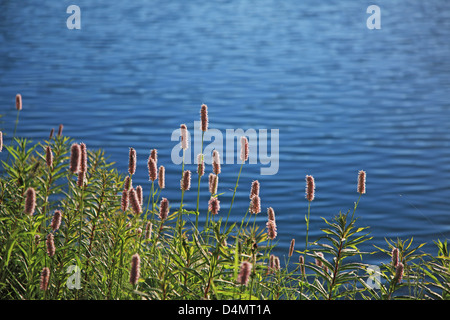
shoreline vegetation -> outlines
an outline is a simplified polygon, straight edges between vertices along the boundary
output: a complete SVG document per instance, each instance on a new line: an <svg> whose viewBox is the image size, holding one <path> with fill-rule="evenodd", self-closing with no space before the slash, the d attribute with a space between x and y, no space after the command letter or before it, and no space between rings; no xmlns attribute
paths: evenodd
<svg viewBox="0 0 450 320"><path fill-rule="evenodd" d="M106 159L103 150L90 150L86 145L64 135L62 124L56 134L52 128L49 138L37 143L15 136L22 107L22 97L19 93L16 97L17 117L10 144L2 143L7 133L0 131L0 158L2 162L0 181L0 297L4 300L265 300L389 300L394 299L437 300L450 298L450 255L446 240L435 240L436 255L424 253L419 250L424 244L413 244L413 239L386 239L385 247L374 247L375 252L362 252L357 247L372 240L367 227L357 225L357 210L363 205L366 183L366 171L360 170L355 178L356 188L354 208L331 217L322 217L325 224L319 239L309 240L309 221L314 212L315 181L313 175L305 176L305 199L297 199L300 212L304 212L306 236L304 244L292 240L288 253L281 257L273 253L277 241L276 208L261 208L258 179L249 186L239 186L239 178L248 158L248 139L241 136L240 167L230 203L221 200L220 180L221 174L220 154L214 150L212 166L206 168L202 152L197 157L197 167L180 165L180 199L169 199L165 194L165 166L158 162L158 149L153 149L148 153L147 168L137 167L137 152L130 145L128 171L122 174ZM248 208L238 223L228 221L235 201L248 202ZM364 264L364 256L377 252L385 255L385 262L377 266ZM148 170L148 186L133 185L133 177L137 171ZM200 109L201 130L204 134L208 129L208 108L203 104ZM186 124L180 124L180 138L183 155L189 144ZM186 192L198 194L196 206L191 208L182 203ZM210 198L207 204L198 202L202 188L209 190ZM248 188L249 198L235 199L238 187ZM256 215L267 214L266 225L256 224ZM206 217L204 225L199 225L200 217ZM191 187L191 181L199 184Z"/></svg>

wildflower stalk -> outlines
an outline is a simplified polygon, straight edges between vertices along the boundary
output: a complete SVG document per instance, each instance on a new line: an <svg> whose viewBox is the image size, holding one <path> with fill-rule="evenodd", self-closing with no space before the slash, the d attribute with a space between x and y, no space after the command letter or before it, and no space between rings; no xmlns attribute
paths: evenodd
<svg viewBox="0 0 450 320"><path fill-rule="evenodd" d="M306 236L305 251L307 251L308 243L309 226L310 216L310 211L311 203L314 199L315 195L315 183L314 179L311 175L307 175L306 178L306 198L308 201L308 211L306 221L306 225L307 229L306 232Z"/></svg>
<svg viewBox="0 0 450 320"><path fill-rule="evenodd" d="M307 251L308 243L309 224L310 218L310 209L311 201L308 201L308 209L306 221L306 238L305 247L305 251Z"/></svg>
<svg viewBox="0 0 450 320"><path fill-rule="evenodd" d="M196 215L195 230L198 231L198 227L199 211L199 204L200 188L200 184L202 175L199 172L198 174L198 185L197 196L196 211ZM202 131L201 148L201 152L203 158L203 149L204 135L205 131ZM204 167L204 164L203 165Z"/></svg>
<svg viewBox="0 0 450 320"><path fill-rule="evenodd" d="M224 229L225 231L227 226L227 225L232 208L232 207L234 203L235 196L237 189L240 177L244 163L245 162L242 162L237 179L234 189L232 198L230 206L227 217L225 222Z"/></svg>

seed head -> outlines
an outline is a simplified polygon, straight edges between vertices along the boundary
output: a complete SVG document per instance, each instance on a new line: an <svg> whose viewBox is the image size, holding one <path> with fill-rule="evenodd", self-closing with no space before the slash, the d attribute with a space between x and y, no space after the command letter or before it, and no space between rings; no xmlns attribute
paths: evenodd
<svg viewBox="0 0 450 320"><path fill-rule="evenodd" d="M306 199L309 201L313 201L315 196L315 183L314 179L311 175L307 175L306 178Z"/></svg>
<svg viewBox="0 0 450 320"><path fill-rule="evenodd" d="M155 161L156 165L158 160L157 149L152 149L150 155L150 157Z"/></svg>
<svg viewBox="0 0 450 320"><path fill-rule="evenodd" d="M166 219L168 217L169 209L169 201L165 198L163 198L160 203L160 209L159 216L162 221Z"/></svg>
<svg viewBox="0 0 450 320"><path fill-rule="evenodd" d="M201 106L201 112L200 110L201 118L201 129L203 132L207 131L208 127L208 110L207 105L203 104Z"/></svg>
<svg viewBox="0 0 450 320"><path fill-rule="evenodd" d="M213 215L217 215L219 210L220 210L220 202L217 197L211 197L209 201L209 205L208 207L212 214Z"/></svg>
<svg viewBox="0 0 450 320"><path fill-rule="evenodd" d="M199 153L197 157L197 162L198 166L197 168L197 172L200 177L204 175L204 167L205 169L204 163L204 159L203 154Z"/></svg>
<svg viewBox="0 0 450 320"><path fill-rule="evenodd" d="M135 214L139 214L142 212L142 208L139 200L138 195L135 189L133 188L128 191L129 193L129 201L133 210L133 211Z"/></svg>
<svg viewBox="0 0 450 320"><path fill-rule="evenodd" d="M392 263L394 267L398 267L397 266L399 262L399 252L398 248L393 248L392 251Z"/></svg>
<svg viewBox="0 0 450 320"><path fill-rule="evenodd" d="M250 199L255 195L259 196L260 186L260 184L258 180L256 180L252 182L251 188L250 197L249 196Z"/></svg>
<svg viewBox="0 0 450 320"><path fill-rule="evenodd" d="M295 239L292 239L291 242L289 250L289 256L290 258L293 254L295 243Z"/></svg>
<svg viewBox="0 0 450 320"><path fill-rule="evenodd" d="M53 137L54 133L54 128L52 128L49 135L49 139L50 141Z"/></svg>
<svg viewBox="0 0 450 320"><path fill-rule="evenodd" d="M184 191L186 191L190 189L191 175L191 174L190 170L185 170L182 177L180 185L181 185L181 189Z"/></svg>
<svg viewBox="0 0 450 320"><path fill-rule="evenodd" d="M87 173L87 161L88 161L86 144L84 143L80 143L81 152L80 167L80 171Z"/></svg>
<svg viewBox="0 0 450 320"><path fill-rule="evenodd" d="M245 261L243 262L242 262L240 267L240 271L238 275L237 281L238 283L243 285L247 285L250 277L252 266L253 265L249 262Z"/></svg>
<svg viewBox="0 0 450 320"><path fill-rule="evenodd" d="M277 228L276 224L274 220L268 220L267 224L266 222L268 237L270 240L274 240L276 238L277 234Z"/></svg>
<svg viewBox="0 0 450 320"><path fill-rule="evenodd" d="M140 277L140 257L138 253L137 253L132 256L131 263L130 276L130 280L129 280L131 284L136 285Z"/></svg>
<svg viewBox="0 0 450 320"><path fill-rule="evenodd" d="M279 257L275 256L276 255L271 254L269 258L269 268L268 272L271 273L278 271L280 268L280 262Z"/></svg>
<svg viewBox="0 0 450 320"><path fill-rule="evenodd" d="M124 181L124 190L129 190L133 187L132 184L132 178L129 176L127 176Z"/></svg>
<svg viewBox="0 0 450 320"><path fill-rule="evenodd" d="M36 193L34 188L30 187L29 187L26 192L25 206L25 210L24 210L26 214L30 215L30 216L34 214L35 210L36 202Z"/></svg>
<svg viewBox="0 0 450 320"><path fill-rule="evenodd" d="M366 192L366 172L362 170L360 170L358 176L358 182L357 189L358 193L363 194L367 193Z"/></svg>
<svg viewBox="0 0 450 320"><path fill-rule="evenodd" d="M214 150L212 154L212 158L213 164L212 162L213 167L213 171L217 176L221 171L220 156L218 151L216 150Z"/></svg>
<svg viewBox="0 0 450 320"><path fill-rule="evenodd" d="M146 225L146 228L145 239L148 240L150 239L152 231L152 224L149 220Z"/></svg>
<svg viewBox="0 0 450 320"><path fill-rule="evenodd" d="M249 147L247 138L244 136L242 137L241 138L241 151L240 158L242 162L244 162L248 160L249 151Z"/></svg>
<svg viewBox="0 0 450 320"><path fill-rule="evenodd" d="M301 268L301 272L304 277L305 273L305 263L303 255L300 255L299 258L299 264Z"/></svg>
<svg viewBox="0 0 450 320"><path fill-rule="evenodd" d="M135 173L136 167L136 151L134 148L130 147L129 152L129 162L128 171L130 175L133 175Z"/></svg>
<svg viewBox="0 0 450 320"><path fill-rule="evenodd" d="M42 270L40 277L40 289L44 291L48 289L49 279L50 275L50 271L48 267L44 267Z"/></svg>
<svg viewBox="0 0 450 320"><path fill-rule="evenodd" d="M64 127L63 124L61 124L59 125L58 134L57 133L58 137L62 136L63 128Z"/></svg>
<svg viewBox="0 0 450 320"><path fill-rule="evenodd" d="M80 171L81 157L81 148L79 144L75 143L71 145L70 169L70 171L73 173L78 173L79 169Z"/></svg>
<svg viewBox="0 0 450 320"><path fill-rule="evenodd" d="M188 149L189 142L188 139L188 132L187 128L185 124L182 124L180 127L181 144L181 148L184 150Z"/></svg>
<svg viewBox="0 0 450 320"><path fill-rule="evenodd" d="M136 191L137 197L141 206L143 205L143 190L141 186L140 185L136 187Z"/></svg>
<svg viewBox="0 0 450 320"><path fill-rule="evenodd" d="M272 207L269 207L267 211L268 213L268 220L272 220L275 221L275 215L274 211Z"/></svg>
<svg viewBox="0 0 450 320"><path fill-rule="evenodd" d="M121 208L124 212L128 209L129 201L129 194L127 189L124 189L122 193L121 202Z"/></svg>
<svg viewBox="0 0 450 320"><path fill-rule="evenodd" d="M46 148L46 163L49 168L52 168L53 164L53 156L52 149L50 145L47 145Z"/></svg>
<svg viewBox="0 0 450 320"><path fill-rule="evenodd" d="M16 98L15 101L16 105L16 109L19 111L22 110L22 98L21 94L16 94Z"/></svg>
<svg viewBox="0 0 450 320"><path fill-rule="evenodd" d="M62 215L60 210L55 210L51 223L51 227L53 231L55 231L59 229L61 223Z"/></svg>
<svg viewBox="0 0 450 320"><path fill-rule="evenodd" d="M254 214L257 214L261 212L260 197L256 195L254 195L251 200L250 208L250 212Z"/></svg>
<svg viewBox="0 0 450 320"><path fill-rule="evenodd" d="M210 173L209 178L209 191L211 195L213 195L217 193L218 185L218 175L216 175L212 173Z"/></svg>
<svg viewBox="0 0 450 320"><path fill-rule="evenodd" d="M85 182L85 178L86 174L85 172L80 170L78 173L77 181L77 185L78 187L82 187L83 186Z"/></svg>
<svg viewBox="0 0 450 320"><path fill-rule="evenodd" d="M159 168L158 175L158 182L160 190L165 188L165 167L161 165Z"/></svg>
<svg viewBox="0 0 450 320"><path fill-rule="evenodd" d="M54 237L52 233L49 233L47 236L46 241L47 251L47 255L48 253L49 257L52 257L55 253Z"/></svg>
<svg viewBox="0 0 450 320"><path fill-rule="evenodd" d="M149 180L153 182L154 181L157 179L157 166L156 161L151 155L148 160L148 166Z"/></svg>
<svg viewBox="0 0 450 320"><path fill-rule="evenodd" d="M404 267L403 263L399 262L397 266L396 265L396 270L394 278L396 281L396 282L400 283L402 280L403 279Z"/></svg>

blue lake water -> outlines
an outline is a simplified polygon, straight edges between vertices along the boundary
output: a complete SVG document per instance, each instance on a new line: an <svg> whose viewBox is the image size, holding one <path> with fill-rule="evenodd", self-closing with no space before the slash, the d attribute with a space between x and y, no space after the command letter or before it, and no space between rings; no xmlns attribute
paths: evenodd
<svg viewBox="0 0 450 320"><path fill-rule="evenodd" d="M164 194L174 206L180 198L179 184L180 166L172 163L171 152L178 142L170 140L172 133L184 122L192 131L203 102L209 107L210 127L225 133L227 129L279 129L279 169L275 175L260 175L261 163L244 166L231 219L240 221L248 204L248 194L252 180L260 180L263 212L257 217L257 224L265 226L267 206L276 211L280 257L285 255L291 238L296 238L298 249L303 249L305 236L305 175L312 174L316 181L316 196L311 209L310 239L316 239L325 225L321 217L330 218L341 210L348 211L357 199L356 186L358 169L367 171L367 193L361 199L357 212L359 226L369 226L373 241L363 249L374 250L373 244L386 247L384 238L414 238L416 244L427 241L426 252L435 253L433 240L449 238L450 232L450 59L450 3L446 1L377 1L381 11L381 30L370 30L366 27L368 1L213 1L86 1L16 1L0 0L0 79L0 123L6 145L12 135L16 113L13 102L17 92L22 94L23 102L18 135L35 140L47 138L51 128L64 124L64 133L94 149L104 148L119 170L126 171L129 147L135 147L138 155L138 171L133 183L149 190L146 163L150 149L158 148L160 163L166 165L168 186ZM223 164L220 183L222 215L226 215L239 168L236 164ZM66 8L73 3L81 8L81 30L68 30ZM188 208L195 209L197 184L195 178L185 200ZM206 184L201 193L201 207L206 208L208 198ZM386 258L379 255L368 257L374 261ZM195 172L196 165L186 166Z"/></svg>

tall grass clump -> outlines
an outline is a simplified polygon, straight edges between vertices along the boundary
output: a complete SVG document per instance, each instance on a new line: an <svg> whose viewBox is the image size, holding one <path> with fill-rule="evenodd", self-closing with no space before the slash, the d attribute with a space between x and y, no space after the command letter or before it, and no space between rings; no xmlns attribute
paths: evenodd
<svg viewBox="0 0 450 320"><path fill-rule="evenodd" d="M437 255L427 254L418 251L424 244L414 245L412 240L386 239L386 246L375 249L384 256L374 277L374 267L364 262L364 257L375 252L364 252L359 249L371 241L368 227L359 225L355 214L365 193L366 173L359 170L357 182L358 199L350 210L323 219L322 235L312 241L308 238L310 214L319 215L312 208L316 189L313 175L306 176L306 199L293 199L305 213L305 229L292 236L290 247L282 255L277 245L278 234L285 232L277 228L276 217L284 214L272 207L261 207L260 184L257 179L244 188L249 192L244 212L235 210L236 221L229 220L239 185L239 178L248 159L248 139L241 136L241 165L229 203L218 192L221 171L220 154L214 149L212 167L205 167L203 144L195 168L189 168L182 160L178 199L166 193L165 165L158 163L157 149L152 149L145 168L138 167L138 155L133 146L129 146L127 173L120 173L101 150L93 150L85 143L63 135L61 125L56 136L52 128L49 139L35 143L27 139L14 137L7 139L4 131L0 131L2 170L0 178L0 295L2 299L146 299L156 300L179 299L297 299L301 300L370 299L448 299L450 290L449 251L446 242L436 241ZM133 177L138 173L149 173L149 186L133 185ZM189 144L186 125L182 123L180 135L183 158ZM206 105L201 105L200 112L202 133L208 130L209 121ZM185 193L196 191L198 196L194 208L189 208L183 201ZM210 178L203 182L209 190L208 203L202 203L199 196L204 174ZM256 217L267 211L267 221L259 226ZM191 190L191 178L198 181L197 190ZM205 217L205 225L199 226L199 216ZM306 231L305 244L298 240Z"/></svg>

